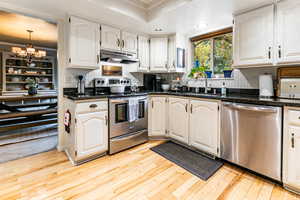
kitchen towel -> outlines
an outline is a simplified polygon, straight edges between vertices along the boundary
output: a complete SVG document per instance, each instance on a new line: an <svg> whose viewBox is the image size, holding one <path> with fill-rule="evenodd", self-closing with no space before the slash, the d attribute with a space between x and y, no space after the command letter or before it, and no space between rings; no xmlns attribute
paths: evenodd
<svg viewBox="0 0 300 200"><path fill-rule="evenodd" d="M138 120L139 107L139 103L138 98L131 98L129 99L128 108L129 106L128 113L128 120L129 122L133 122L137 120Z"/></svg>

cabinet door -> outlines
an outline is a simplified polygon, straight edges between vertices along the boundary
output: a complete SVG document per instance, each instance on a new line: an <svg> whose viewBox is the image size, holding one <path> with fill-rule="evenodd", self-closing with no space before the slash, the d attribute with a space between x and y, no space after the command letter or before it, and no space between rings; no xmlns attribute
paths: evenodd
<svg viewBox="0 0 300 200"><path fill-rule="evenodd" d="M273 50L274 32L273 28L274 12L274 5L265 7L240 15L236 16L234 22L234 66L253 65L269 65L273 64Z"/></svg>
<svg viewBox="0 0 300 200"><path fill-rule="evenodd" d="M140 63L139 64L139 71L147 71L149 70L150 62L149 58L150 54L149 49L150 51L149 42L149 37L139 36L138 41L138 55Z"/></svg>
<svg viewBox="0 0 300 200"><path fill-rule="evenodd" d="M105 49L114 50L121 50L121 32L119 29L103 25L101 25L101 48Z"/></svg>
<svg viewBox="0 0 300 200"><path fill-rule="evenodd" d="M77 156L79 159L106 152L108 149L108 130L107 111L103 111L101 112L96 112L84 114L80 114L76 116L76 121L77 121L75 130L76 138Z"/></svg>
<svg viewBox="0 0 300 200"><path fill-rule="evenodd" d="M92 67L99 67L99 45L100 29L100 25L92 22L75 17L70 17L70 38L69 49L70 53L69 62L71 66Z"/></svg>
<svg viewBox="0 0 300 200"><path fill-rule="evenodd" d="M126 52L135 53L137 53L137 46L138 44L137 40L137 36L138 35L127 32L123 31L122 34L122 50Z"/></svg>
<svg viewBox="0 0 300 200"><path fill-rule="evenodd" d="M190 100L190 111L189 132L190 136L189 141L190 141L190 145L203 151L216 155L218 154L218 150L219 144L218 146L219 132L219 118L218 103L216 102L201 101L195 100Z"/></svg>
<svg viewBox="0 0 300 200"><path fill-rule="evenodd" d="M173 36L169 38L168 49L168 67L169 71L174 72L176 71L176 40L175 36Z"/></svg>
<svg viewBox="0 0 300 200"><path fill-rule="evenodd" d="M285 133L284 140L284 159L283 180L284 183L296 188L300 189L300 164L298 160L300 155L300 127L293 126L289 126L288 129L287 133Z"/></svg>
<svg viewBox="0 0 300 200"><path fill-rule="evenodd" d="M169 98L169 107L168 111L169 115L168 114L169 120L169 136L174 139L184 143L188 145L188 132L189 120L188 107L188 103L189 103L187 99L175 98Z"/></svg>
<svg viewBox="0 0 300 200"><path fill-rule="evenodd" d="M150 106L149 113L149 136L166 136L166 122L167 118L166 113L166 97L151 97L150 103L149 108Z"/></svg>
<svg viewBox="0 0 300 200"><path fill-rule="evenodd" d="M278 7L277 8L278 12L277 17L278 15L278 30L277 34L278 39L278 43L276 47L277 51L277 58L279 63L300 63L300 36L299 38L300 32L299 28L300 24L300 2L293 0L286 0L278 3Z"/></svg>
<svg viewBox="0 0 300 200"><path fill-rule="evenodd" d="M151 38L150 43L150 70L155 72L158 71L167 71L168 59L168 38Z"/></svg>

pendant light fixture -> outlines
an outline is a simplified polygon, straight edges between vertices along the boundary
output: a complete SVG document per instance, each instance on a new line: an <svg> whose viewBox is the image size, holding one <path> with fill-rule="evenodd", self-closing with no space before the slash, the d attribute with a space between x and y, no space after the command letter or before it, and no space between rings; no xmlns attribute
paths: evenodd
<svg viewBox="0 0 300 200"><path fill-rule="evenodd" d="M29 65L32 61L33 56L34 57L37 58L41 58L46 56L46 51L40 50L35 49L32 43L32 33L35 32L31 30L27 30L27 31L29 35L29 44L27 44L25 49L20 47L12 47L12 52L18 56L21 57L27 57Z"/></svg>

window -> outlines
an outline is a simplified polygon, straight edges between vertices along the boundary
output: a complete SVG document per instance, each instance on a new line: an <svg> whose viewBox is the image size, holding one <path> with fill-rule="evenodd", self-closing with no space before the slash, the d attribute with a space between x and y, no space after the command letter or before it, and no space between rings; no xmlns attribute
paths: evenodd
<svg viewBox="0 0 300 200"><path fill-rule="evenodd" d="M223 74L224 68L231 68L232 62L232 28L228 28L220 31L199 36L191 39L194 47L194 67L199 67L203 66L207 69L209 69L215 74Z"/></svg>

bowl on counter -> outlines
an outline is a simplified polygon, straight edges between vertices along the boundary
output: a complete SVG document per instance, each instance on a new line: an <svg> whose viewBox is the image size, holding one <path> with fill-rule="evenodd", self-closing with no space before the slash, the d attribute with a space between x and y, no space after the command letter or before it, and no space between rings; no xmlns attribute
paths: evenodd
<svg viewBox="0 0 300 200"><path fill-rule="evenodd" d="M162 84L161 87L163 91L169 91L170 89L170 85L168 84Z"/></svg>

